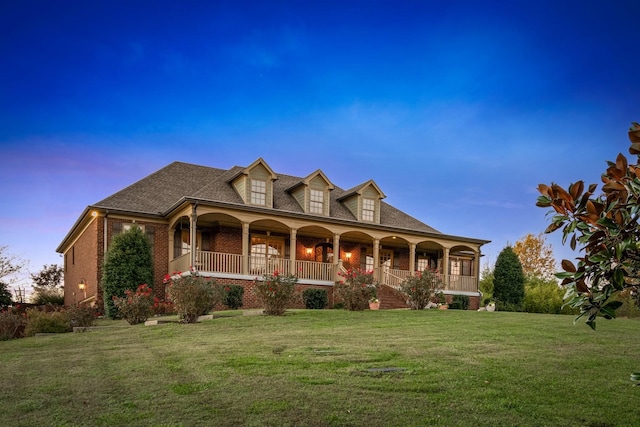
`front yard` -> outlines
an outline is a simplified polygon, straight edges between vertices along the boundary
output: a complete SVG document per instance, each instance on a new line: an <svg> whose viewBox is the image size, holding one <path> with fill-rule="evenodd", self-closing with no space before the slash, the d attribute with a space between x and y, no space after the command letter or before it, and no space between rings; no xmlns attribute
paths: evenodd
<svg viewBox="0 0 640 427"><path fill-rule="evenodd" d="M640 424L637 407L639 388L633 387L628 374L640 370L640 323L636 320L599 321L596 333L583 324L572 325L572 317L518 313L493 313L453 310L348 312L340 310L298 310L281 317L243 316L241 311L221 312L219 317L194 325L129 326L123 321L100 321L102 326L120 326L90 332L52 335L0 342L0 412L4 424L19 426L50 425L158 425L345 426L431 425L454 426L630 426Z"/></svg>

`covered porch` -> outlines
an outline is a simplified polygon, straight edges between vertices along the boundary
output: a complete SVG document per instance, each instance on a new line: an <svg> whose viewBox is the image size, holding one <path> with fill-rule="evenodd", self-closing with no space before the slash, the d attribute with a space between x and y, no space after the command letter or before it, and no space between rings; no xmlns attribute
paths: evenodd
<svg viewBox="0 0 640 427"><path fill-rule="evenodd" d="M255 217L238 217L220 212L197 212L197 207L193 206L190 215L183 214L174 221L169 233L169 273L188 271L192 268L215 277L248 280L276 271L297 276L301 284L323 285L330 286L342 278L339 273L350 268L359 268L365 271L373 271L379 283L396 288L406 278L426 268L436 272L445 284L445 292L477 294L480 252L477 248L434 239L420 241L409 235L374 235L369 231L359 231L349 228Z"/></svg>

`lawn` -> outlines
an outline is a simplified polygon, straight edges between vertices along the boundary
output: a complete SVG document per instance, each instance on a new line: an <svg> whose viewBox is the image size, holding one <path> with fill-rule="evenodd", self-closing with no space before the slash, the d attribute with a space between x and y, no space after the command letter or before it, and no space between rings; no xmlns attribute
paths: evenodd
<svg viewBox="0 0 640 427"><path fill-rule="evenodd" d="M123 322L101 322L114 327L83 333L61 334L0 342L0 418L4 425L21 426L76 425L105 426L224 426L228 425L269 426L640 426L640 389L629 380L629 373L640 370L640 324L638 320L600 320L596 332L581 323L573 326L572 317L502 312L493 313L451 310L350 312L339 310L310 311L299 310L282 317L243 316L241 311L217 313L221 316L195 325L128 326Z"/></svg>

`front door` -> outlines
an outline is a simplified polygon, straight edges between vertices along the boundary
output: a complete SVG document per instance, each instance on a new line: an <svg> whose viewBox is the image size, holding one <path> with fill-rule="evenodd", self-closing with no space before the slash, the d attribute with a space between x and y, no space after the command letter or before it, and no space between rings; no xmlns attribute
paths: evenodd
<svg viewBox="0 0 640 427"><path fill-rule="evenodd" d="M380 267L385 267L389 269L393 266L393 251L388 249L382 249L380 250L379 259L379 263Z"/></svg>

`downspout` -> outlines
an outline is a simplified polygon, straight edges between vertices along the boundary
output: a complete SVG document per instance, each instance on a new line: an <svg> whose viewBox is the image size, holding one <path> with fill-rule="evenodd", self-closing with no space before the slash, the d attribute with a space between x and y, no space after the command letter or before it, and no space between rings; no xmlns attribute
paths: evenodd
<svg viewBox="0 0 640 427"><path fill-rule="evenodd" d="M104 214L103 227L103 257L105 256L108 248L107 243L107 228L108 230L107 223L107 218L109 213L107 209Z"/></svg>

